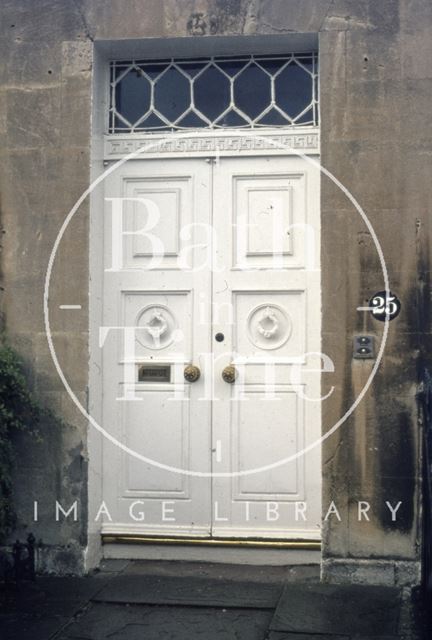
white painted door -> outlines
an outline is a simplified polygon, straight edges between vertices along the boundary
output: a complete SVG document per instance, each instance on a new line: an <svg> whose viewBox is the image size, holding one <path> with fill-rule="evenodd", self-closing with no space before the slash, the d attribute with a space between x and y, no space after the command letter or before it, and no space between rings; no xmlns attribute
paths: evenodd
<svg viewBox="0 0 432 640"><path fill-rule="evenodd" d="M137 160L125 164L107 182L104 224L105 264L102 326L116 328L103 330L104 427L127 451L112 442L104 442L103 492L113 521L104 521L103 532L228 537L286 538L319 538L321 475L319 446L303 456L294 457L320 436L320 403L315 401L320 395L320 375L306 371L322 367L310 353L320 351L319 223L319 173L302 158L270 157ZM184 382L183 371L188 363L199 367L202 375L195 383ZM233 385L222 380L223 368L233 364L238 375ZM120 250L115 237L122 237Z"/></svg>
<svg viewBox="0 0 432 640"><path fill-rule="evenodd" d="M148 160L128 162L107 180L105 199L105 264L103 306L103 326L112 328L106 335L103 347L104 403L103 425L108 432L131 452L104 440L103 492L113 522L105 520L103 531L119 533L176 534L208 536L211 530L211 488L209 476L191 476L183 471L190 470L207 475L211 469L211 426L210 401L202 400L205 376L193 383L185 383L183 373L185 366L192 363L202 368L204 355L210 351L210 314L211 270L199 267L206 259L206 235L211 213L210 188L210 164L201 159L185 160ZM136 327L136 334L125 332L124 328ZM131 198L135 200L120 202L118 198ZM120 250L117 239L121 236Z"/></svg>
<svg viewBox="0 0 432 640"><path fill-rule="evenodd" d="M319 171L303 158L224 158L214 165L214 225L218 242L213 282L213 303L214 333L221 332L225 337L224 342L214 342L215 360L215 400L213 404L213 448L216 452L212 471L229 476L215 476L213 483L213 535L228 537L285 538L319 538L321 479L320 448L316 447L305 456L298 454L320 437L320 403L305 398L320 399L320 375L310 369L321 369L320 357L306 354L320 351L319 197ZM233 363L238 376L233 385L222 380L223 368Z"/></svg>

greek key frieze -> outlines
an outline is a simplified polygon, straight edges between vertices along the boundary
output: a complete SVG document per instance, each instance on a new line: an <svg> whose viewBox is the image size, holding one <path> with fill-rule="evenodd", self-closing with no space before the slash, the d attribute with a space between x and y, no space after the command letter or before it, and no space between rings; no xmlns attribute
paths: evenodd
<svg viewBox="0 0 432 640"><path fill-rule="evenodd" d="M319 138L318 133L302 134L284 134L268 136L263 135L249 136L238 135L234 136L220 136L175 138L171 139L163 138L141 138L131 139L115 137L107 137L106 142L106 156L111 158L123 156L141 150L139 155L162 155L169 154L182 155L229 154L242 153L246 154L256 152L276 152L280 150L292 151L318 152L319 146Z"/></svg>

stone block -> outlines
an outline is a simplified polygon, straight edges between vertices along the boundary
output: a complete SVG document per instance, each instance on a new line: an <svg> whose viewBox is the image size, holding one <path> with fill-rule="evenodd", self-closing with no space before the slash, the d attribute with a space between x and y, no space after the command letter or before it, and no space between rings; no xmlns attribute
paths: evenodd
<svg viewBox="0 0 432 640"><path fill-rule="evenodd" d="M322 24L322 30L372 31L372 30L392 32L397 32L399 28L399 4L398 0L383 0L378 3L373 0L366 0L362 2L355 0L336 0L331 6Z"/></svg>
<svg viewBox="0 0 432 640"><path fill-rule="evenodd" d="M351 30L346 33L346 76L348 81L353 83L370 82L398 82L401 78L401 59L399 34L376 31L361 31Z"/></svg>
<svg viewBox="0 0 432 640"><path fill-rule="evenodd" d="M364 2L360 3L355 0L338 0L331 4L321 26L321 31L345 31L357 29L365 30L371 27L368 15L368 2Z"/></svg>
<svg viewBox="0 0 432 640"><path fill-rule="evenodd" d="M299 32L308 33L318 32L323 22L332 3L327 0L318 3L313 0L261 0L260 7L258 25L258 33L287 33L295 31Z"/></svg>
<svg viewBox="0 0 432 640"><path fill-rule="evenodd" d="M338 141L344 140L349 141L353 144L379 140L381 145L392 144L400 137L402 117L402 83L395 80L391 81L365 81L359 82L348 81L337 100L334 99L335 93L333 89L322 83L321 88L321 119L323 140ZM323 142L324 153L327 145Z"/></svg>
<svg viewBox="0 0 432 640"><path fill-rule="evenodd" d="M351 560L347 558L324 558L322 565L322 578L325 583L337 584L397 586L400 587L412 587L420 584L421 576L421 566L419 561L406 561L370 559L371 560Z"/></svg>
<svg viewBox="0 0 432 640"><path fill-rule="evenodd" d="M196 0L186 0L180 4L174 0L167 0L164 4L164 21L166 36L193 36L197 37L206 36L241 34L247 35L256 34L260 3L256 0L210 0L206 2L196 2Z"/></svg>
<svg viewBox="0 0 432 640"><path fill-rule="evenodd" d="M12 44L4 56L3 63L0 67L0 84L5 88L17 88L38 90L58 86L61 80L61 49L60 44L41 40L37 42L28 42L24 41Z"/></svg>
<svg viewBox="0 0 432 640"><path fill-rule="evenodd" d="M64 39L69 40L77 38L84 39L87 35L86 27L81 13L77 4L73 2L58 2L54 0L40 0L37 4L30 0L22 0L18 2L7 0L2 6L1 35L4 37L6 48L19 45L23 42L30 42L38 44L42 42L57 43Z"/></svg>
<svg viewBox="0 0 432 640"><path fill-rule="evenodd" d="M65 332L57 332L53 331L51 337L59 364L74 392L81 393L85 391L88 381L88 332L81 333ZM40 333L35 341L35 363L37 374L37 386L42 390L56 390L64 388L58 376L48 348L48 344L45 333Z"/></svg>
<svg viewBox="0 0 432 640"><path fill-rule="evenodd" d="M346 98L346 33L335 31L333 32L321 32L319 36L319 65L320 87L320 93L324 91L331 93L337 91L338 100L337 105L343 105ZM330 106L335 107L334 103Z"/></svg>
<svg viewBox="0 0 432 640"><path fill-rule="evenodd" d="M416 37L424 30L430 29L432 22L432 7L429 0L400 0L400 30L402 35L415 35Z"/></svg>
<svg viewBox="0 0 432 640"><path fill-rule="evenodd" d="M62 144L66 147L71 146L85 148L90 146L91 140L91 76L84 74L81 77L77 76L73 76L65 78L62 84L61 130Z"/></svg>
<svg viewBox="0 0 432 640"><path fill-rule="evenodd" d="M164 37L165 33L164 11L165 4L157 0L147 0L144 6L140 0L130 0L126 11L123 0L114 0L108 3L103 0L93 0L82 5L81 17L89 37L94 40L139 39L145 37ZM178 30L175 35L187 35L181 32L180 25L176 25Z"/></svg>
<svg viewBox="0 0 432 640"><path fill-rule="evenodd" d="M58 87L42 87L34 90L22 89L8 89L7 94L7 119L6 124L7 130L6 143L9 149L26 149L46 147L58 147L60 138L60 111L61 95Z"/></svg>
<svg viewBox="0 0 432 640"><path fill-rule="evenodd" d="M423 163L427 162L427 155L432 148L432 135L430 132L432 125L432 117L430 108L430 104L432 99L432 77L423 79L414 79L412 78L404 80L403 91L400 101L400 107L402 116L401 137L402 148L411 151L418 151L418 163ZM413 168L410 163L410 168Z"/></svg>
<svg viewBox="0 0 432 640"><path fill-rule="evenodd" d="M419 22L414 31L408 34L401 34L401 68L402 76L407 79L432 79L432 66L430 62L432 55L432 42L430 35L432 20L432 15L425 23Z"/></svg>
<svg viewBox="0 0 432 640"><path fill-rule="evenodd" d="M402 163L400 146L397 141L386 141L358 138L355 140L343 139L339 141L323 140L322 164L337 177L344 187L350 191L364 210L373 209L397 209L400 205L400 176L402 172ZM322 182L322 206L326 209L346 209L347 199L343 192L326 177Z"/></svg>
<svg viewBox="0 0 432 640"><path fill-rule="evenodd" d="M93 45L91 41L66 41L62 43L62 53L61 64L62 78L71 77L90 78L92 69L93 59Z"/></svg>

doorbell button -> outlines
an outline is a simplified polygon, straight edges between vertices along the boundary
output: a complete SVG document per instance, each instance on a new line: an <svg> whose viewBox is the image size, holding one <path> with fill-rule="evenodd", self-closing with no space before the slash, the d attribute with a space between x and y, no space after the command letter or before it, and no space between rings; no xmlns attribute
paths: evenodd
<svg viewBox="0 0 432 640"><path fill-rule="evenodd" d="M353 357L357 359L371 359L375 358L375 345L374 336L368 335L359 335L354 337L353 353Z"/></svg>

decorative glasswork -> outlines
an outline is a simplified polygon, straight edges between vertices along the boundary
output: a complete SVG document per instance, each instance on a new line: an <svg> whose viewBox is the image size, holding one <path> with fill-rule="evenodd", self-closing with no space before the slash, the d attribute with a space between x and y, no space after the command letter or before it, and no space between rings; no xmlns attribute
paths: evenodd
<svg viewBox="0 0 432 640"><path fill-rule="evenodd" d="M109 119L109 133L116 133L162 131L208 128L212 129L229 128L255 128L318 125L317 66L317 53L304 54L291 54L283 56L259 55L142 61L111 61L111 91Z"/></svg>

